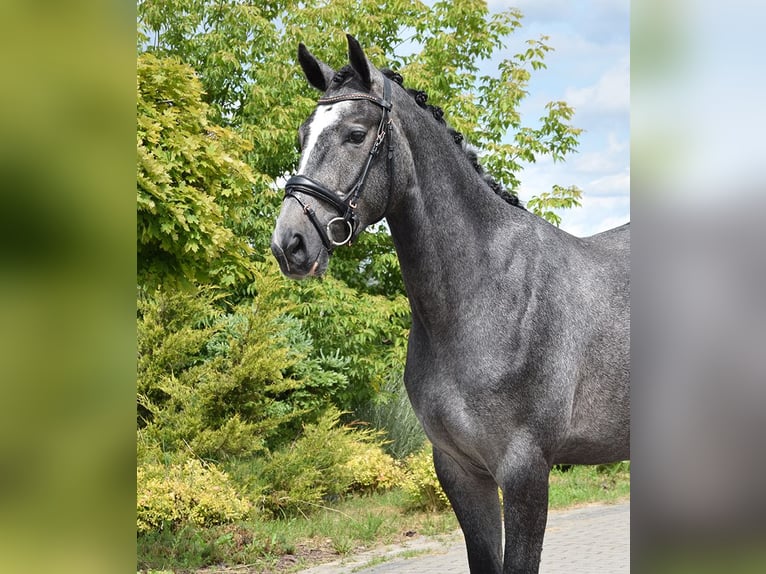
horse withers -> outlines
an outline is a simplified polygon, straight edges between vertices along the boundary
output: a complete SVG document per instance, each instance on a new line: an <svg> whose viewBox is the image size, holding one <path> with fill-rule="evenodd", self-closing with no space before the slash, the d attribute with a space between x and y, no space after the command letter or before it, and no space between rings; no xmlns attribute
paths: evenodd
<svg viewBox="0 0 766 574"><path fill-rule="evenodd" d="M351 241L369 225L386 217L395 245L412 312L405 376L407 393L433 447L436 472L464 531L471 573L537 573L547 517L549 471L554 463L593 464L629 459L630 297L629 224L584 239L572 236L527 211L478 166L476 155L425 101L424 94L403 88L400 76L372 66L357 41L349 35L349 64L336 72L300 45L297 58L310 84L323 93L314 112L299 129L302 152L297 174L285 183L285 197L272 238L272 250L284 274L297 279L324 274L333 250Z"/></svg>

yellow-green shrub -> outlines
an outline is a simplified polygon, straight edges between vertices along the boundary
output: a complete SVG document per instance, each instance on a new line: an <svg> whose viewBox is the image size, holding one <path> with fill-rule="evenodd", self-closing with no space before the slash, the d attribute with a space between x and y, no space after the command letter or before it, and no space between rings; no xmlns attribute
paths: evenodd
<svg viewBox="0 0 766 574"><path fill-rule="evenodd" d="M232 521L243 518L251 509L250 503L238 495L227 474L210 464L204 464L196 459L189 459L185 463L168 465L154 464L139 465L137 469L137 529L139 533L189 523L204 526Z"/></svg>
<svg viewBox="0 0 766 574"><path fill-rule="evenodd" d="M408 493L412 505L417 508L433 510L439 510L449 508L450 504L446 495L439 482L434 468L432 448L429 442L421 450L406 459L407 476L402 485L403 489Z"/></svg>
<svg viewBox="0 0 766 574"><path fill-rule="evenodd" d="M313 424L305 425L301 436L286 448L274 452L269 455L260 471L260 481L264 488L263 509L275 517L309 513L319 507L325 497L345 494L352 480L351 472L345 466L355 449L357 435L350 427L339 424L341 412L331 407Z"/></svg>
<svg viewBox="0 0 766 574"><path fill-rule="evenodd" d="M322 505L325 499L344 495L353 491L369 492L389 489L399 485L403 477L402 468L381 449L381 433L354 425L340 425L341 412L334 408L329 408L315 423L305 425L301 436L288 447L271 453L259 471L259 481L263 489L263 509L272 516L279 517L309 513Z"/></svg>
<svg viewBox="0 0 766 574"><path fill-rule="evenodd" d="M389 490L401 485L405 479L406 475L402 465L392 457L383 451L379 444L359 443L355 452L346 464L352 475L352 482L350 486L350 490L367 494Z"/></svg>

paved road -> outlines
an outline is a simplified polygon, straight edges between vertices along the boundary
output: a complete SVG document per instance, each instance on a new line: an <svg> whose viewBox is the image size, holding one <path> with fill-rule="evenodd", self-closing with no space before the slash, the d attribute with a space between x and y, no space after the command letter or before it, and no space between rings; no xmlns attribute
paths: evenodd
<svg viewBox="0 0 766 574"><path fill-rule="evenodd" d="M626 574L630 572L630 550L629 533L630 511L629 503L607 506L592 506L566 511L553 511L549 514L540 570L540 574ZM462 533L458 532L451 535L435 538L422 537L402 545L385 547L335 563L318 566L303 571L299 574L468 574L468 569Z"/></svg>

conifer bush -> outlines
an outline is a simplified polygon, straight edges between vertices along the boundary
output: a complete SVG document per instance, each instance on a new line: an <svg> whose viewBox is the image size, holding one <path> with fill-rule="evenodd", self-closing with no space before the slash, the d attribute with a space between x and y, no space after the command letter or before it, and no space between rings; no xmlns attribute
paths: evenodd
<svg viewBox="0 0 766 574"><path fill-rule="evenodd" d="M192 453L202 459L221 461L234 456L252 456L285 443L299 432L303 423L314 421L334 393L349 382L342 373L344 360L337 356L326 356L315 352L312 340L298 320L285 315L285 305L275 305L273 299L282 297L280 280L271 276L277 271L265 270L259 281L259 291L251 300L230 308L220 304L218 295L212 290L182 291L157 291L142 294L138 302L138 427L148 440L161 444L164 451Z"/></svg>
<svg viewBox="0 0 766 574"><path fill-rule="evenodd" d="M184 462L167 465L151 463L137 466L137 531L141 533L167 528L174 528L188 523L200 526L207 526L229 522L244 518L253 507L246 498L240 496L226 473L220 470L213 464L204 464L197 459L189 459Z"/></svg>
<svg viewBox="0 0 766 574"><path fill-rule="evenodd" d="M302 435L288 447L270 454L260 472L260 480L264 490L262 503L264 511L275 517L293 516L299 514L307 514L323 506L326 500L345 495L356 489L383 489L394 485L398 480L397 468L392 459L381 450L379 434L369 429L360 429L353 426L340 424L341 412L334 408L329 408L315 424L305 425ZM370 469L362 469L366 461L373 465ZM390 463L389 469L382 468Z"/></svg>
<svg viewBox="0 0 766 574"><path fill-rule="evenodd" d="M442 510L450 507L449 501L437 478L434 466L432 447L428 442L421 450L406 459L407 476L401 486L409 496L411 504L414 508L430 510Z"/></svg>
<svg viewBox="0 0 766 574"><path fill-rule="evenodd" d="M351 473L352 479L349 489L353 492L368 494L387 491L400 486L406 478L406 474L402 464L384 451L380 444L374 443L361 442L356 445L356 451L345 464Z"/></svg>

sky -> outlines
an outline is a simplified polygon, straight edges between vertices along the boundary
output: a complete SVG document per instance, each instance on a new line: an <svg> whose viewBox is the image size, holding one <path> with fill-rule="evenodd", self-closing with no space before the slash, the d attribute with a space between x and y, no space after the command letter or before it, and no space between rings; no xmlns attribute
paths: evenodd
<svg viewBox="0 0 766 574"><path fill-rule="evenodd" d="M486 65L489 69L503 59L521 51L525 40L545 35L549 36L548 43L555 49L546 56L547 69L533 72L529 87L529 95L521 105L522 119L529 122L544 115L546 102L563 100L576 109L572 124L585 130L580 136L579 152L569 156L565 162L554 163L546 158L526 168L520 176L521 184L519 195L523 201L544 191L549 191L554 184L565 186L576 185L583 191L582 207L561 211L561 228L577 236L587 236L627 222L630 218L630 71L629 30L630 0L488 0L490 11L499 11L512 6L520 9L524 15L521 28L513 35L505 49L498 52Z"/></svg>

